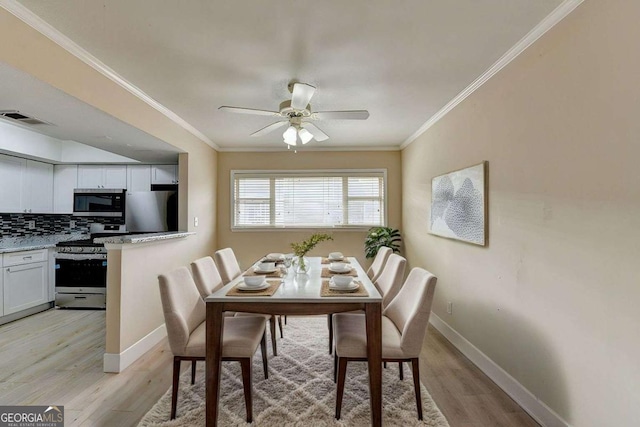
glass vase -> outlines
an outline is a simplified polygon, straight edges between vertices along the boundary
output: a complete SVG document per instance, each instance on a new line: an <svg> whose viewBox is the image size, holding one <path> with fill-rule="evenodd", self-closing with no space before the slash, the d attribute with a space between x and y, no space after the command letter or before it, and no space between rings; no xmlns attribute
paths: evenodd
<svg viewBox="0 0 640 427"><path fill-rule="evenodd" d="M297 257L294 262L294 269L297 274L304 274L308 273L309 269L309 259L303 256L304 257Z"/></svg>

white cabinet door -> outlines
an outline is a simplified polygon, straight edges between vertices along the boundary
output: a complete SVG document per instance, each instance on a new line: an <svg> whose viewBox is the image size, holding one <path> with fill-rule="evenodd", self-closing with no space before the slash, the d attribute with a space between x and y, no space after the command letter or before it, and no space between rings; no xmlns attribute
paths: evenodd
<svg viewBox="0 0 640 427"><path fill-rule="evenodd" d="M3 290L4 286L3 285L4 273L0 274L0 317L4 315L4 305L3 303L4 299L3 294ZM0 253L0 268L2 267L3 257L2 253L1 255ZM4 271L3 267L1 271Z"/></svg>
<svg viewBox="0 0 640 427"><path fill-rule="evenodd" d="M5 213L9 213L24 212L26 203L23 199L26 169L26 160L12 156L0 155L0 212Z"/></svg>
<svg viewBox="0 0 640 427"><path fill-rule="evenodd" d="M3 315L8 315L14 313L48 302L49 293L48 284L48 262L39 262L29 264L7 267L3 267Z"/></svg>
<svg viewBox="0 0 640 427"><path fill-rule="evenodd" d="M78 188L91 189L102 188L104 179L103 178L103 166L99 165L78 165Z"/></svg>
<svg viewBox="0 0 640 427"><path fill-rule="evenodd" d="M116 189L125 189L127 186L127 177L126 166L122 165L109 165L103 166L104 174L104 179L103 188Z"/></svg>
<svg viewBox="0 0 640 427"><path fill-rule="evenodd" d="M177 173L177 165L153 165L152 168L152 184L178 184Z"/></svg>
<svg viewBox="0 0 640 427"><path fill-rule="evenodd" d="M131 165L127 167L127 184L126 188L128 192L151 191L151 169L150 165Z"/></svg>
<svg viewBox="0 0 640 427"><path fill-rule="evenodd" d="M25 193L22 200L26 200L25 208L31 213L53 213L53 165L45 163L28 160L26 162L26 178Z"/></svg>
<svg viewBox="0 0 640 427"><path fill-rule="evenodd" d="M73 213L73 192L75 188L78 188L77 182L78 176L78 165L54 165L54 189L53 193L54 197L54 213L67 214Z"/></svg>

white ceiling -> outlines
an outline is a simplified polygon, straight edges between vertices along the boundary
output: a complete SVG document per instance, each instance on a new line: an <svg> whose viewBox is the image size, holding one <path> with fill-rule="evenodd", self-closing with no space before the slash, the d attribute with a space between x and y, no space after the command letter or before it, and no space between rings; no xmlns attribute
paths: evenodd
<svg viewBox="0 0 640 427"><path fill-rule="evenodd" d="M330 147L375 148L398 147L431 117L486 70L560 4L561 0L414 0L399 1L343 0L319 1L303 0L261 1L81 0L50 1L20 0L23 5L141 90L179 116L223 149L284 148L280 131L258 139L247 136L272 122L273 118L231 114L216 110L221 105L277 110L279 103L290 97L286 84L293 79L311 84L319 88L311 102L314 110L368 109L371 117L365 121L317 121L317 125L331 137L327 142L312 144Z"/></svg>

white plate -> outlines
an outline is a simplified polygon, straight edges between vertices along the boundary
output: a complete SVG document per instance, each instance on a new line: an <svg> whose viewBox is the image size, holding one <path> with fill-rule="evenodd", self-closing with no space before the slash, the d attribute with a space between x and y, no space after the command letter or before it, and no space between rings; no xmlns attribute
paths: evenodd
<svg viewBox="0 0 640 427"><path fill-rule="evenodd" d="M335 273L347 273L351 272L351 266L348 267L348 268L341 270L335 270L330 267L329 266L329 271Z"/></svg>
<svg viewBox="0 0 640 427"><path fill-rule="evenodd" d="M263 270L258 267L255 267L253 271L256 273L261 274L267 274L275 272L278 270L278 267L274 267L273 269Z"/></svg>
<svg viewBox="0 0 640 427"><path fill-rule="evenodd" d="M243 282L239 283L236 288L241 291L258 291L266 289L271 285L265 280L262 285L256 286L248 286Z"/></svg>
<svg viewBox="0 0 640 427"><path fill-rule="evenodd" d="M359 288L359 283L354 281L352 281L350 285L345 287L337 287L331 279L329 283L329 287L331 290L346 291L350 291L355 290Z"/></svg>
<svg viewBox="0 0 640 427"><path fill-rule="evenodd" d="M338 261L342 261L346 258L343 256L342 257L336 258L328 257L327 259L330 261L335 261L340 262Z"/></svg>

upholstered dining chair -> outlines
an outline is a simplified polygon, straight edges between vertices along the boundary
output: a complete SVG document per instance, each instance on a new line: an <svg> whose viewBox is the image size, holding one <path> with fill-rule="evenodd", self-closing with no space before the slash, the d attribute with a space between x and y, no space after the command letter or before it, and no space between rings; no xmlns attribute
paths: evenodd
<svg viewBox="0 0 640 427"><path fill-rule="evenodd" d="M398 294L382 312L382 361L387 362L411 362L418 415L419 420L423 419L420 387L419 368L419 357L428 323L436 285L437 278L426 270L419 268L413 268ZM344 313L334 314L333 326L336 346L335 350L338 362L337 375L336 419L340 419L340 415L344 389L347 365L348 361L367 361L367 352L366 323L364 315L356 315Z"/></svg>
<svg viewBox="0 0 640 427"><path fill-rule="evenodd" d="M402 285L406 266L406 259L399 255L391 253L388 257L383 269L374 283L374 285L380 293L382 297L382 308L384 309L398 292ZM331 354L333 349L333 318L331 314L328 315L329 339L329 354ZM362 311L349 312L349 314L362 314Z"/></svg>
<svg viewBox="0 0 640 427"><path fill-rule="evenodd" d="M223 284L227 284L242 274L242 270L239 264L232 248L225 248L219 250L214 253L215 264L216 264L223 282ZM282 319L273 315L270 321L270 329L272 340L272 346L275 357L277 355L277 351L275 331L275 324L277 320L280 331L281 339L283 335Z"/></svg>
<svg viewBox="0 0 640 427"><path fill-rule="evenodd" d="M385 265L388 258L393 252L391 248L382 245L379 249L371 265L367 271L367 275L373 283L376 281L380 275Z"/></svg>
<svg viewBox="0 0 640 427"><path fill-rule="evenodd" d="M171 408L171 420L176 417L177 401L181 361L186 360L192 362L192 385L195 380L195 365L197 361L204 361L206 356L206 307L187 268L181 267L173 271L159 276L160 293L170 347L174 356L173 369L173 382ZM264 318L259 316L249 316L245 317L228 317L224 319L222 353L222 361L240 361L244 391L247 422L252 422L252 358L259 344L261 346L264 374L268 379L265 332L266 322Z"/></svg>

